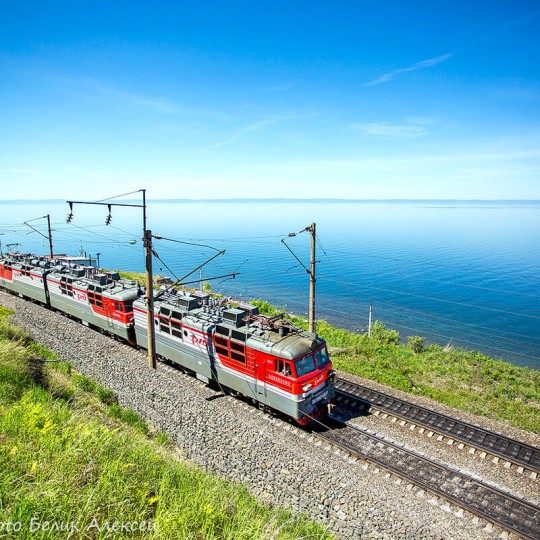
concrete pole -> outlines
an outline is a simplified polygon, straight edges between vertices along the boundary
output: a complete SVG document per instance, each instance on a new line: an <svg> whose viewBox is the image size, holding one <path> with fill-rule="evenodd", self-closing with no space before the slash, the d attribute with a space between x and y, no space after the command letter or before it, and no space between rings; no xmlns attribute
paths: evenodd
<svg viewBox="0 0 540 540"><path fill-rule="evenodd" d="M311 235L310 265L310 283L309 306L309 332L316 334L315 311L315 291L316 277L315 273L316 257L315 249L316 247L316 224L312 223L308 230L310 231Z"/></svg>
<svg viewBox="0 0 540 540"><path fill-rule="evenodd" d="M145 230L144 233L145 234L144 239L146 254L146 292L147 314L148 349L148 354L149 366L155 370L157 367L155 344L154 309L153 286L152 255L152 236L150 230Z"/></svg>
<svg viewBox="0 0 540 540"><path fill-rule="evenodd" d="M46 217L47 218L48 230L48 234L50 253L50 258L53 259L54 254L53 250L52 233L51 227L50 216L48 213Z"/></svg>

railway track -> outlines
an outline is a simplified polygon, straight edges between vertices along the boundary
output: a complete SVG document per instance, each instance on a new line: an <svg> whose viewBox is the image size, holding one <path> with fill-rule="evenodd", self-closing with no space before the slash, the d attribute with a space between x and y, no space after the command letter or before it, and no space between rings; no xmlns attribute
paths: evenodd
<svg viewBox="0 0 540 540"><path fill-rule="evenodd" d="M339 426L312 434L352 455L383 468L403 479L452 503L456 506L527 540L540 540L540 508L481 482L468 475L442 465L373 434L338 419L334 419Z"/></svg>
<svg viewBox="0 0 540 540"><path fill-rule="evenodd" d="M448 444L458 443L481 451L484 457L489 454L497 461L502 459L516 466L519 473L529 472L531 478L536 479L540 473L540 449L449 416L392 396L343 379L336 379L335 385L336 391L335 404L347 410L361 412L373 411L377 414L388 414L432 435L436 432L441 439L446 438Z"/></svg>

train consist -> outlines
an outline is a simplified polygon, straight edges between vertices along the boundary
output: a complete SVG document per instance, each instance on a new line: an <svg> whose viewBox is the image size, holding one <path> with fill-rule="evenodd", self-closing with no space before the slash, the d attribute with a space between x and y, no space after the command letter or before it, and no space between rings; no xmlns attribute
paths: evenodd
<svg viewBox="0 0 540 540"><path fill-rule="evenodd" d="M251 399L264 409L282 412L303 426L325 414L334 392L334 373L324 339L289 324L280 317L267 317L259 314L257 307L251 305L223 306L220 301L206 294L172 290L159 294L154 303L154 319L157 355L182 367L207 383L213 382L234 393ZM142 348L147 348L147 303L144 288L135 282L121 279L118 273L102 273L93 267L84 267L57 260L25 254L0 255L0 286L9 291L63 313L91 327Z"/></svg>

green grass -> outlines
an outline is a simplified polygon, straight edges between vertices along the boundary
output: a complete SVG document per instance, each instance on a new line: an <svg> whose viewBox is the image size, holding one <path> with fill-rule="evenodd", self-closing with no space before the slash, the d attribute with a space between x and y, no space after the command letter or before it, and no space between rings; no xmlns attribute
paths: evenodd
<svg viewBox="0 0 540 540"><path fill-rule="evenodd" d="M73 538L123 538L127 537L165 539L331 539L322 527L301 516L260 503L242 485L235 485L203 472L175 455L169 439L165 434L153 434L136 413L119 407L111 393L87 377L73 372L70 365L63 362L45 364L37 360L31 339L6 324L6 310L0 310L0 522L0 538L69 538L66 529L74 531ZM9 523L20 523L20 530L7 529ZM116 530L122 523L132 531Z"/></svg>
<svg viewBox="0 0 540 540"><path fill-rule="evenodd" d="M120 274L121 278L124 279L135 281L139 281L140 285L144 287L146 286L146 275L145 273L141 273L115 270L116 271Z"/></svg>
<svg viewBox="0 0 540 540"><path fill-rule="evenodd" d="M146 274L142 273L126 271L115 270L113 271L118 272L121 278L133 281L138 281L142 287L146 287ZM156 282L161 276L157 275L153 275L154 288L157 288L158 286Z"/></svg>
<svg viewBox="0 0 540 540"><path fill-rule="evenodd" d="M102 402L108 405L116 405L116 395L110 390L97 383L90 378L82 374L74 373L71 378L72 382L80 389L93 394Z"/></svg>
<svg viewBox="0 0 540 540"><path fill-rule="evenodd" d="M401 344L401 336L394 330L389 329L379 322L373 323L371 340L366 334L354 333L335 327L322 320L317 322L317 332L327 341L334 366L338 369L414 394L432 398L440 402L476 414L505 421L513 426L540 434L540 372L530 368L516 366L507 362L491 358L479 352L457 348L446 348L433 344L426 346L423 340L417 336L409 336L407 344ZM284 312L263 300L250 300L263 314L274 315ZM296 324L307 329L307 320L302 317L287 315Z"/></svg>

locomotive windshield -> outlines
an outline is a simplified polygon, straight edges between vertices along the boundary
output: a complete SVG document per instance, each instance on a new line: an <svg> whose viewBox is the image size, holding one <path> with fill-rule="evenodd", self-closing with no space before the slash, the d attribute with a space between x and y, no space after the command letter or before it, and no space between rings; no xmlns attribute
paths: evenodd
<svg viewBox="0 0 540 540"><path fill-rule="evenodd" d="M329 360L329 358L328 353L326 347L323 347L315 353L316 358L317 362L317 365L319 369L325 365Z"/></svg>
<svg viewBox="0 0 540 540"><path fill-rule="evenodd" d="M310 355L295 361L295 365L296 369L297 377L301 377L316 370L316 369L320 369L329 362L329 358L328 353L326 347L322 347L320 350L316 351L314 355Z"/></svg>
<svg viewBox="0 0 540 540"><path fill-rule="evenodd" d="M296 361L295 364L296 369L297 377L300 377L309 373L313 372L316 368L316 364L313 355L310 355Z"/></svg>

